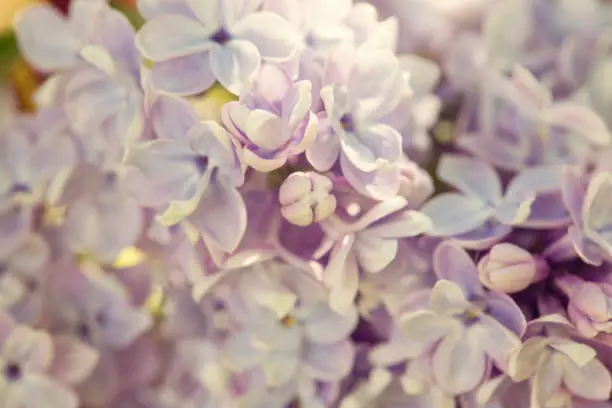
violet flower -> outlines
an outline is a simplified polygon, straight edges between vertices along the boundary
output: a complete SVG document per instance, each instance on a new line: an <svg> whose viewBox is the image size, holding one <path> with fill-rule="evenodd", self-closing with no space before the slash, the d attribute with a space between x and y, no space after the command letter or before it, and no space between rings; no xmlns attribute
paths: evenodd
<svg viewBox="0 0 612 408"><path fill-rule="evenodd" d="M568 316L570 320L581 334L586 337L593 337L600 333L612 333L612 323L610 320L612 316L612 285L605 283L588 282L574 275L565 275L557 277L554 281L556 286L564 292L569 299L568 308Z"/></svg>
<svg viewBox="0 0 612 408"><path fill-rule="evenodd" d="M434 268L440 279L431 291L428 308L407 313L400 321L400 327L406 339L412 346L412 355L417 356L427 353L432 353L431 367L433 379L443 390L452 395L460 394L473 390L485 380L492 363L502 370L506 370L511 351L520 343L519 338L525 330L525 318L513 300L506 295L494 292L486 292L478 280L476 267L465 251L450 243L441 243L434 255Z"/></svg>
<svg viewBox="0 0 612 408"><path fill-rule="evenodd" d="M22 407L33 408L43 404L50 407L57 408L63 407L74 408L78 407L78 400L74 392L66 386L77 383L90 373L97 361L97 354L83 346L73 342L60 340L55 343L49 334L43 331L34 330L25 326L16 326L10 330L4 327L1 330L9 332L4 336L1 347L0 359L3 375L0 379L0 402L7 407ZM54 351L59 353L54 357Z"/></svg>
<svg viewBox="0 0 612 408"><path fill-rule="evenodd" d="M600 172L594 175L587 185L582 175L573 170L568 170L565 174L563 189L563 198L568 210L572 217L573 224L568 228L568 237L575 252L584 262L594 265L599 265L605 260L612 256L612 249L607 230L609 224L607 210L608 197L612 187L612 174L605 172Z"/></svg>
<svg viewBox="0 0 612 408"><path fill-rule="evenodd" d="M223 106L222 114L224 123L238 144L243 146L242 161L260 172L268 172L282 167L287 161L302 153L311 146L316 135L318 123L317 117L310 111L311 103L311 85L309 81L293 82L278 65L264 64L255 78L252 88L247 92L242 92L239 102L231 102Z"/></svg>
<svg viewBox="0 0 612 408"><path fill-rule="evenodd" d="M321 278L331 291L330 301L333 309L340 312L351 305L357 292L359 284L359 271L363 270L369 273L375 273L382 270L391 263L396 256L400 239L419 235L430 231L431 225L429 219L420 212L405 209L406 200L400 197L378 203L353 222L347 222L338 216L331 216L321 224L327 236L314 257L319 258L329 252L329 260Z"/></svg>
<svg viewBox="0 0 612 408"><path fill-rule="evenodd" d="M568 217L565 209L558 200L561 186L561 168L553 166L541 166L524 170L511 181L503 195L501 181L496 171L489 165L481 160L450 154L442 157L438 165L437 174L440 179L458 189L462 194L452 192L439 194L427 202L420 210L432 219L433 229L428 233L433 236L453 237L463 242L466 247L486 248L499 241L509 233L513 226L540 228L566 225ZM539 195L542 201L538 200Z"/></svg>
<svg viewBox="0 0 612 408"><path fill-rule="evenodd" d="M216 0L212 2L200 0L187 0L176 3L176 7L168 10L156 2L142 2L141 12L149 20L137 35L136 44L144 57L156 63L152 70L152 81L157 88L173 93L187 95L199 93L211 87L215 80L232 93L239 94L258 72L262 61L283 62L295 56L299 43L295 29L286 20L271 12L257 11L258 1L251 4L236 0Z"/></svg>
<svg viewBox="0 0 612 408"><path fill-rule="evenodd" d="M321 96L324 102L325 113L320 122L319 133L312 147L307 150L308 161L319 171L328 171L339 157L342 174L357 191L377 199L385 199L396 195L399 189L399 173L398 164L402 156L402 139L400 133L392 126L405 123L406 117L404 110L411 99L409 85L396 57L389 51L374 51L356 50L346 44L336 48L330 56L331 74L335 74L332 85L324 86L321 90Z"/></svg>
<svg viewBox="0 0 612 408"><path fill-rule="evenodd" d="M175 224L186 216L209 241L224 251L231 252L237 247L246 227L246 211L243 201L236 188L243 183L243 173L228 132L212 121L199 122L195 114L185 101L170 97L160 97L157 101L159 115L167 115L163 121L158 117L156 128L158 139L144 142L134 146L126 154L126 181L142 205L160 209L167 224ZM220 218L230 222L219 223ZM152 113L157 109L152 107Z"/></svg>
<svg viewBox="0 0 612 408"><path fill-rule="evenodd" d="M580 163L589 157L595 150L610 145L610 133L601 118L590 108L579 103L566 100L555 100L549 88L539 82L531 72L519 66L514 66L510 80L494 70L488 70L482 75L485 79L480 86L482 91L478 100L475 114L476 130L460 128L457 143L460 147L500 167L518 172L527 166L539 165L570 164ZM469 103L465 109L470 110Z"/></svg>

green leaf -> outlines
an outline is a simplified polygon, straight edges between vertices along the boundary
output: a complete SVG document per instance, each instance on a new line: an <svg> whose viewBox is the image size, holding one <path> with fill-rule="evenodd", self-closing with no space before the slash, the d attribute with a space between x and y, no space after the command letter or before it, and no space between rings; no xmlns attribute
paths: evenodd
<svg viewBox="0 0 612 408"><path fill-rule="evenodd" d="M7 31L0 34L0 81L5 80L10 73L11 68L16 61L20 58L20 54L15 33L12 31Z"/></svg>

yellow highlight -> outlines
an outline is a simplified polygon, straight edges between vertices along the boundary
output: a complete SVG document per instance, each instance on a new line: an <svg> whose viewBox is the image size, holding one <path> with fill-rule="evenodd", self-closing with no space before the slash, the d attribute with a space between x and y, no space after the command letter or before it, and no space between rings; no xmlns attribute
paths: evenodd
<svg viewBox="0 0 612 408"><path fill-rule="evenodd" d="M221 119L221 107L225 104L232 101L236 101L238 98L217 83L203 94L186 98L188 100L196 111L201 120L212 120L219 123Z"/></svg>
<svg viewBox="0 0 612 408"><path fill-rule="evenodd" d="M146 256L141 250L135 247L129 247L123 249L117 257L111 267L118 269L122 269L134 267L140 264L145 260Z"/></svg>
<svg viewBox="0 0 612 408"><path fill-rule="evenodd" d="M0 31L8 30L12 27L12 23L14 18L17 13L26 7L32 5L41 3L41 0L1 0L2 6L0 9Z"/></svg>
<svg viewBox="0 0 612 408"><path fill-rule="evenodd" d="M164 311L165 299L163 290L161 286L156 286L145 303L145 308L149 313L152 316L157 319L161 319L164 315Z"/></svg>

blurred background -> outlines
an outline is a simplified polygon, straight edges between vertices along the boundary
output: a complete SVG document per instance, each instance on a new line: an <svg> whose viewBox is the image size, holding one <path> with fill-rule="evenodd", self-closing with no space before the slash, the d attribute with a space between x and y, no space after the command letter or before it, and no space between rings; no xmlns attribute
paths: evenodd
<svg viewBox="0 0 612 408"><path fill-rule="evenodd" d="M50 3L65 13L71 0L1 0L0 15L0 88L12 88L19 99L21 109L27 111L32 109L31 97L42 77L39 73L33 71L20 57L12 27L13 18L24 8L30 5L42 3ZM135 8L136 0L112 0L111 4L116 8L122 11L138 26L140 17Z"/></svg>

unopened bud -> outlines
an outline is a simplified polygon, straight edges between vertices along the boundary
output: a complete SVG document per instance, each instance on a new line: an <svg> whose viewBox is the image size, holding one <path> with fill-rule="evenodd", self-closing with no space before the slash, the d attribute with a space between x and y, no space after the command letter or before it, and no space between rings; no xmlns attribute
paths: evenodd
<svg viewBox="0 0 612 408"><path fill-rule="evenodd" d="M336 208L336 198L330 194L333 184L330 179L320 174L313 172L294 172L283 183L280 188L279 195L279 199L281 206L281 215L291 223L300 226L308 226L314 222L318 222L323 220L332 214Z"/></svg>
<svg viewBox="0 0 612 408"><path fill-rule="evenodd" d="M515 245L507 243L496 244L485 257L478 263L478 270L480 281L489 289L506 293L513 293L518 292L526 288L532 283L540 280L548 276L549 270L548 264L541 258L532 256L529 252Z"/></svg>

